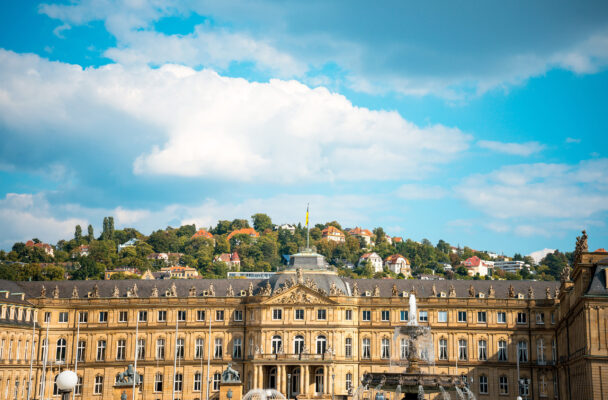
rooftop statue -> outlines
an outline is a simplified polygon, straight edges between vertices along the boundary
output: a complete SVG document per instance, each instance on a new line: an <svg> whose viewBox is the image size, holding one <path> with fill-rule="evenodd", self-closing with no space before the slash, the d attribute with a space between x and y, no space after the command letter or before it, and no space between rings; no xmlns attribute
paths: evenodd
<svg viewBox="0 0 608 400"><path fill-rule="evenodd" d="M112 297L117 298L121 295L120 294L119 289L117 285L115 285L112 293Z"/></svg>
<svg viewBox="0 0 608 400"><path fill-rule="evenodd" d="M54 289L53 288L53 292L52 294L55 299L59 298L59 289L57 285L56 285Z"/></svg>

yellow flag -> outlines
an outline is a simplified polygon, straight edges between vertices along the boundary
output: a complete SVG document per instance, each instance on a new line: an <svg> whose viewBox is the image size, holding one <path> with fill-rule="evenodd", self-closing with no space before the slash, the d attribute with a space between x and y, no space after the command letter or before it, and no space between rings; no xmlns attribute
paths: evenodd
<svg viewBox="0 0 608 400"><path fill-rule="evenodd" d="M309 207L307 204L306 219L306 227L308 227L309 221Z"/></svg>

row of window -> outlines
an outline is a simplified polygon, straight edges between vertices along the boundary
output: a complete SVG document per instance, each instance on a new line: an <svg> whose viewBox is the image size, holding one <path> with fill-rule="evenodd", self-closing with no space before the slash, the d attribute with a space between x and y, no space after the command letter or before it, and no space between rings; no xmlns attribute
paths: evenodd
<svg viewBox="0 0 608 400"><path fill-rule="evenodd" d="M437 322L442 323L448 323L448 311L437 311ZM523 312L517 312L516 324L527 324L527 313ZM283 320L283 309L272 309L272 320ZM457 311L457 322L467 323L468 311ZM477 323L487 323L487 311L477 311ZM97 322L102 323L108 323L108 311L99 311ZM167 310L159 310L157 316L157 322L167 322ZM138 322L148 322L148 311L143 310L138 312ZM381 321L386 322L390 322L390 310L380 310ZM304 320L304 309L294 309L294 320ZM243 310L233 310L233 321L243 321ZM119 311L118 322L123 323L128 322L128 311ZM327 316L327 309L317 309L317 320L326 320ZM506 323L506 312L500 311L496 315L496 319L497 323ZM545 323L545 314L542 312L536 312L536 323L541 325ZM186 322L186 310L177 310L177 320L181 322ZM400 310L399 315L402 322L409 321L409 310ZM428 311L421 310L418 314L419 321L424 322L428 322ZM206 310L197 310L197 321L206 321ZM224 321L224 310L215 310L215 321ZM371 310L362 310L362 321L371 321ZM88 312L79 312L79 323L88 323ZM60 312L58 321L63 324L68 322L68 312ZM345 310L345 320L352 320L352 310ZM45 322L50 322L50 311L45 314ZM552 323L555 323L553 312L551 315Z"/></svg>
<svg viewBox="0 0 608 400"><path fill-rule="evenodd" d="M13 339L8 340L8 348L6 354L5 353L6 344L7 340L3 338L0 342L0 361L5 359L9 361L17 361L24 360L28 361L30 359L31 355L32 348L30 348L30 341L26 340L23 344L23 347L21 339L16 341Z"/></svg>
<svg viewBox="0 0 608 400"><path fill-rule="evenodd" d="M62 338L56 342L55 362L66 362L67 339ZM468 340L464 339L458 339L458 360L469 360ZM517 343L517 353L520 362L528 362L528 342L522 340ZM486 361L488 357L488 350L487 341L482 339L477 342L477 360ZM324 354L328 351L327 339L323 334L315 339L315 354ZM281 335L276 335L271 338L271 354L283 353L283 341ZM508 361L508 345L506 340L498 340L498 361ZM107 342L103 340L97 341L96 361L106 361ZM438 344L439 351L438 360L448 360L448 339L440 338ZM116 360L126 360L126 339L118 339L116 347ZM155 359L161 360L165 358L165 339L159 337L156 341ZM233 343L232 358L241 359L243 354L241 337L235 337ZM391 355L389 338L381 339L380 355L381 359L389 359ZM146 339L137 339L136 356L138 360L144 360L146 356ZM213 357L219 359L223 358L223 338L214 338ZM303 336L297 335L293 341L293 354L302 354L305 348ZM371 359L371 338L363 338L361 358L366 359ZM194 359L202 359L204 355L204 342L203 338L196 338ZM537 362L545 362L545 342L541 337L537 342ZM85 361L86 341L78 341L76 357L79 362ZM409 340L403 337L400 341L400 358L406 359L409 352ZM176 357L180 359L184 359L185 339L177 338ZM352 357L352 338L345 338L345 357ZM552 343L552 360L556 361L556 344L554 339ZM43 340L43 357L46 357L46 340ZM422 359L428 359L428 355L421 354ZM250 350L254 344L250 343Z"/></svg>
<svg viewBox="0 0 608 400"><path fill-rule="evenodd" d="M156 322L167 322L167 310L158 310ZM137 313L137 318L138 322L148 322L148 311L142 310ZM102 323L108 323L108 311L99 311L97 322ZM79 323L89 323L88 312L83 311L78 313L78 319ZM124 323L128 322L128 311L119 311L118 318L118 323ZM187 310L177 310L177 321L182 322L186 322ZM58 318L58 323L67 323L69 319L69 312L60 312ZM243 310L233 310L233 321L243 321ZM206 310L197 310L197 321L206 321ZM224 310L215 310L215 321L224 321ZM51 314L50 312L45 312L45 322L50 322Z"/></svg>

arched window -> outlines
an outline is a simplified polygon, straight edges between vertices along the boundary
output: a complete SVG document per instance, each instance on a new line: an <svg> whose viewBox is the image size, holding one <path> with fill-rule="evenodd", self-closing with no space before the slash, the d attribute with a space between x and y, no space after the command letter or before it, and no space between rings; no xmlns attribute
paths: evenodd
<svg viewBox="0 0 608 400"><path fill-rule="evenodd" d="M271 369L270 367L268 378L268 388L272 389L276 389L276 381L277 375L276 377L277 371L276 367L272 367Z"/></svg>
<svg viewBox="0 0 608 400"><path fill-rule="evenodd" d="M294 339L294 354L300 354L303 352L304 348L304 337L300 335L296 335Z"/></svg>
<svg viewBox="0 0 608 400"><path fill-rule="evenodd" d="M316 354L323 354L326 352L327 348L327 340L325 336L321 335L317 337L316 342Z"/></svg>
<svg viewBox="0 0 608 400"><path fill-rule="evenodd" d="M292 370L291 385L291 394L294 396L298 394L299 394L300 386L300 382L301 376L299 367L297 367Z"/></svg>
<svg viewBox="0 0 608 400"><path fill-rule="evenodd" d="M442 360L447 360L448 358L448 346L447 339L443 338L442 337L439 341L439 359Z"/></svg>
<svg viewBox="0 0 608 400"><path fill-rule="evenodd" d="M371 355L371 342L369 338L363 338L362 341L362 358L366 359L370 359Z"/></svg>
<svg viewBox="0 0 608 400"><path fill-rule="evenodd" d="M220 386L220 379L221 375L219 372L215 372L213 376L213 389L214 391L218 391Z"/></svg>
<svg viewBox="0 0 608 400"><path fill-rule="evenodd" d="M324 369L321 367L316 369L315 374L315 393L318 394L322 394L324 390Z"/></svg>
<svg viewBox="0 0 608 400"><path fill-rule="evenodd" d="M468 356L467 347L467 340L465 339L459 339L458 341L459 355L459 360L467 360Z"/></svg>
<svg viewBox="0 0 608 400"><path fill-rule="evenodd" d="M276 335L272 337L271 342L271 350L272 354L276 354L280 352L282 347L282 340L281 336L277 335Z"/></svg>
<svg viewBox="0 0 608 400"><path fill-rule="evenodd" d="M56 352L56 361L59 362L65 362L66 356L66 346L67 342L65 338L62 338L57 341Z"/></svg>
<svg viewBox="0 0 608 400"><path fill-rule="evenodd" d="M204 350L204 342L203 338L200 338L200 337L196 339L195 346L195 357L196 359L200 359L203 358Z"/></svg>
<svg viewBox="0 0 608 400"><path fill-rule="evenodd" d="M389 359L390 357L390 342L388 338L382 338L381 343L381 358L384 359Z"/></svg>
<svg viewBox="0 0 608 400"><path fill-rule="evenodd" d="M507 341L503 340L499 340L498 345L498 361L507 361L508 359L507 345Z"/></svg>
<svg viewBox="0 0 608 400"><path fill-rule="evenodd" d="M56 396L60 394L58 388L57 383L57 379L59 374L57 374L56 376L55 374L53 390L53 395Z"/></svg>

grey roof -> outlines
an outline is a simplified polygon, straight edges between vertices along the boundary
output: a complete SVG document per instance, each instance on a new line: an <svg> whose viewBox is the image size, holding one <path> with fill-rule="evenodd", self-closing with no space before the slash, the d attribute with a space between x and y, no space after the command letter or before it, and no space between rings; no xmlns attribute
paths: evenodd
<svg viewBox="0 0 608 400"><path fill-rule="evenodd" d="M26 299L40 297L42 286L46 287L46 297L51 298L55 285L59 290L59 298L72 298L73 287L77 286L79 298L86 298L88 292L93 291L94 286L98 285L100 297L111 298L115 285L119 289L120 297L125 297L127 290L137 284L139 298L151 297L154 286L158 287L159 297L163 297L172 284L176 285L178 297L188 297L190 288L195 286L198 297L213 284L217 298L225 296L229 285L232 285L235 295L239 295L240 290L247 290L251 282L256 294L269 282L274 289L291 278L294 274L278 274L268 279L196 279L142 280L62 281L17 282L0 280L0 290L7 290L11 293L24 292L26 300L22 302L18 296L9 295L10 301L28 303ZM431 297L433 284L438 292L449 293L450 285L454 286L457 297L465 298L469 296L469 288L472 284L476 293L483 292L487 295L490 285L495 289L495 298L507 298L510 285L512 285L516 294L521 293L528 297L528 290L531 286L537 299L545 299L545 289L549 288L552 296L561 283L554 281L521 281L445 280L439 281L408 279L356 279L344 278L328 273L305 273L303 277L313 279L318 287L328 293L331 282L336 283L337 288L346 293L351 293L355 281L361 293L368 291L372 292L377 284L381 297L391 297L393 284L397 287L398 293L415 289L418 297ZM606 294L604 273L599 273L607 266L598 266L591 285L589 293ZM0 302L5 300L0 294Z"/></svg>
<svg viewBox="0 0 608 400"><path fill-rule="evenodd" d="M599 261L594 268L594 274L588 289L585 295L598 296L608 296L608 288L606 282L606 274L605 270L608 269L608 257Z"/></svg>

